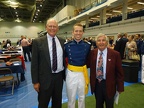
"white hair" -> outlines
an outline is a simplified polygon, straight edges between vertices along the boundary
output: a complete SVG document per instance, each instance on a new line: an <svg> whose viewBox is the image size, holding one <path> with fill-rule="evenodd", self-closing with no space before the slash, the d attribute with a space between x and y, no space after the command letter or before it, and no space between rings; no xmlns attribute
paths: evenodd
<svg viewBox="0 0 144 108"><path fill-rule="evenodd" d="M101 33L99 33L95 38L96 42L97 41L99 37L104 36L105 36L107 42L108 42L108 38L105 34Z"/></svg>

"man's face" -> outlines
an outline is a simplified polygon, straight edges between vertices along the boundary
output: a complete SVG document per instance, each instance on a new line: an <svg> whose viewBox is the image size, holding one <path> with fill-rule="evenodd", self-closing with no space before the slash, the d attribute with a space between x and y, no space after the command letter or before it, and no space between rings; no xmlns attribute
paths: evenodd
<svg viewBox="0 0 144 108"><path fill-rule="evenodd" d="M135 35L135 39L139 39L138 35Z"/></svg>
<svg viewBox="0 0 144 108"><path fill-rule="evenodd" d="M58 26L56 22L57 21L51 20L49 21L48 22L46 26L46 29L49 35L53 37L55 36L58 31Z"/></svg>
<svg viewBox="0 0 144 108"><path fill-rule="evenodd" d="M107 47L108 43L105 36L100 36L97 40L96 42L98 49L102 51Z"/></svg>
<svg viewBox="0 0 144 108"><path fill-rule="evenodd" d="M83 31L83 27L79 26L75 26L73 32L72 31L73 36L76 41L80 41L82 39Z"/></svg>

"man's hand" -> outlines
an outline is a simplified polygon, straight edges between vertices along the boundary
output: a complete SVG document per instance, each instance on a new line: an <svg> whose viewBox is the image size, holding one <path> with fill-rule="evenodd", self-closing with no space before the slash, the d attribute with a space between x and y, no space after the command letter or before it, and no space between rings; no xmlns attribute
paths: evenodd
<svg viewBox="0 0 144 108"><path fill-rule="evenodd" d="M34 89L38 92L39 92L40 84L38 83L34 84L33 85Z"/></svg>

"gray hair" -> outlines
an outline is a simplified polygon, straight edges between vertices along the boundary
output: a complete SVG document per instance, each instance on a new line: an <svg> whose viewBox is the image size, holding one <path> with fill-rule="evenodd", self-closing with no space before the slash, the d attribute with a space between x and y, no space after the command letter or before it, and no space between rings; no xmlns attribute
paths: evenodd
<svg viewBox="0 0 144 108"><path fill-rule="evenodd" d="M97 41L99 37L105 36L107 43L109 41L107 36L105 34L101 33L100 33L95 37L95 41Z"/></svg>

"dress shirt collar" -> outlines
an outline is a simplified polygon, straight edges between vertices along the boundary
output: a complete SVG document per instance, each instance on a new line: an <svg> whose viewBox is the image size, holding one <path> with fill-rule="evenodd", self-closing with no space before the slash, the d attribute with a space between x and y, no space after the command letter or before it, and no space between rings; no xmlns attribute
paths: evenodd
<svg viewBox="0 0 144 108"><path fill-rule="evenodd" d="M48 37L51 41L52 39L53 38L57 39L56 34L54 37L50 36L47 32L47 39Z"/></svg>
<svg viewBox="0 0 144 108"><path fill-rule="evenodd" d="M103 56L105 56L107 53L107 48L106 48L102 51L100 51L98 48L98 54L101 54L99 53L103 52Z"/></svg>
<svg viewBox="0 0 144 108"><path fill-rule="evenodd" d="M81 39L78 43L76 40L72 40L77 44L78 44L82 42L82 41Z"/></svg>

